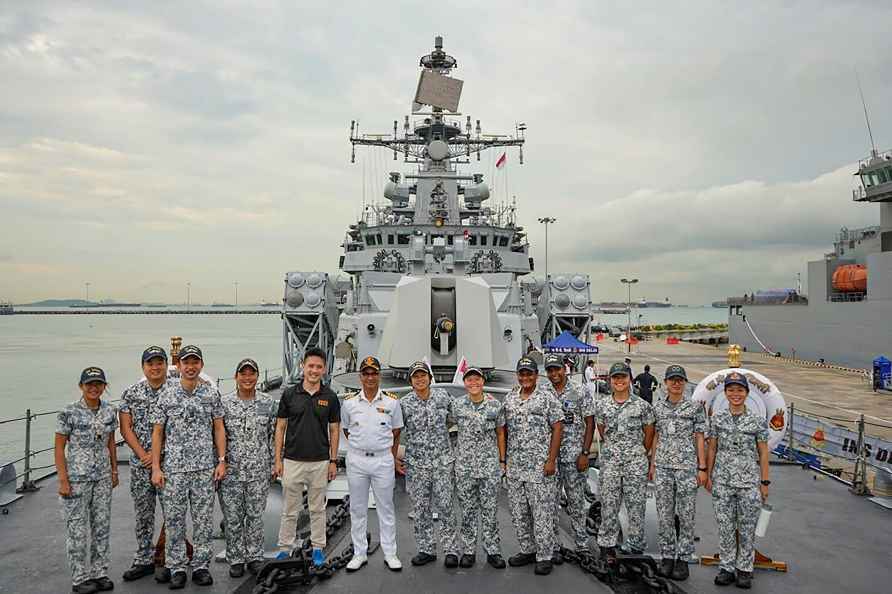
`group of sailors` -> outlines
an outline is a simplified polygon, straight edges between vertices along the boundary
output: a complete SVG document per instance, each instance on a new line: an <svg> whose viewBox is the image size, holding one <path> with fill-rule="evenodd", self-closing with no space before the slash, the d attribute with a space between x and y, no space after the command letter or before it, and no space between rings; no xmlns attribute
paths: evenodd
<svg viewBox="0 0 892 594"><path fill-rule="evenodd" d="M430 365L420 360L408 369L412 390L401 398L380 388L381 363L371 355L359 363L361 390L342 399L321 381L329 364L324 351L308 348L302 361L303 379L285 390L279 403L256 389L259 369L252 359L241 360L235 368L236 391L221 397L215 386L201 379L203 352L192 344L179 350L178 377L169 378L167 355L160 347L148 347L142 355L143 380L125 389L119 411L102 398L108 383L100 367L85 368L78 383L83 397L60 412L56 434L56 463L74 593L84 594L111 589L108 546L112 489L118 485L115 434L117 427L132 451L130 481L137 549L132 565L123 575L126 582L153 574L172 589L185 587L187 571L186 514L191 515L193 551L191 563L193 584L209 586L214 492L218 493L225 521L226 554L231 577L258 572L263 563L263 515L271 480L282 479L283 507L278 539L279 557L289 556L295 544L297 518L306 488L313 563L325 563L327 484L336 477L340 436L345 436L353 554L345 570L355 572L368 563L367 518L369 491L374 492L383 560L392 572L403 569L396 550L395 476L404 474L411 503L417 554L410 560L415 567L432 563L441 551L445 567L474 567L480 543L491 568L505 569L497 512L500 488L505 488L518 549L506 562L513 567L532 565L536 575L547 575L563 561L557 519L563 491L574 550L588 552L586 478L596 429L600 438L599 483L601 518L597 539L600 555L609 566L618 562L619 508L624 502L628 517L624 552L643 554L646 485L654 482L659 522L660 576L685 580L694 547L695 502L699 486L711 491L720 541L720 569L715 584L751 588L756 520L769 487L766 420L746 410L748 379L737 371L726 375L724 386L729 408L708 418L702 404L691 401L685 370L677 364L666 367L664 388L652 405L632 393L630 366L618 362L609 368L610 394L601 396L586 383L571 382L562 358L551 354L544 356L545 379L540 378L537 361L525 355L516 363L516 385L502 401L485 392L486 372L473 366L463 371L464 394L455 397L434 384ZM153 536L156 497L161 501L165 530L164 569L155 573Z"/></svg>

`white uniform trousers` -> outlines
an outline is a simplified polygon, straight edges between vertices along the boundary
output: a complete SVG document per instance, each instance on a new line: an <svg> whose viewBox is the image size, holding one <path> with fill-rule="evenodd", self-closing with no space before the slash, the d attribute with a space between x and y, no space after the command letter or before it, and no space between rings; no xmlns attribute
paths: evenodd
<svg viewBox="0 0 892 594"><path fill-rule="evenodd" d="M349 449L347 459L347 476L350 494L351 534L355 556L366 554L368 544L366 538L369 491L370 485L374 493L379 524L381 549L385 556L393 556L397 553L393 493L395 482L394 460L390 450L376 451L374 456L366 455L364 451Z"/></svg>

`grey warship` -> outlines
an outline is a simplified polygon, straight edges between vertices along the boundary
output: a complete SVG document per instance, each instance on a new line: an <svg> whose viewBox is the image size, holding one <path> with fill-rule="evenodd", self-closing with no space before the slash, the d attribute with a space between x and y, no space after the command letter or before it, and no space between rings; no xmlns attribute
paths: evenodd
<svg viewBox="0 0 892 594"><path fill-rule="evenodd" d="M412 174L392 174L383 191L390 205L372 208L347 230L341 269L350 275L345 279L317 271L293 271L286 274L283 301L283 357L289 381L296 376L302 351L316 345L338 358L333 383L349 388L358 358L377 353L388 367L392 383L400 384L410 361L427 356L441 381L449 379L462 358L484 367L494 380L509 381L508 365L521 353L534 350L566 328L585 339L590 320L589 281L585 275L561 273L535 280L527 241L512 206L505 210L485 208L487 189L478 175L461 176L454 168L487 148L523 146L521 126L514 137L486 137L465 121L463 127L455 123L456 112L434 105L428 114L413 110L419 120L402 136L365 135L353 127L350 138L354 146L376 146L399 154L419 168ZM755 590L778 592L873 592L889 580L888 553L892 546L888 512L849 493L836 483L817 484L814 474L795 465L773 466L775 521L759 548L789 562L790 573L759 572ZM337 571L327 579L276 588L255 583L254 578L228 578L222 564L213 566L214 586L201 588L188 584L187 591L248 593L282 591L307 592L491 592L499 594L535 592L715 592L714 569L693 565L690 580L676 585L633 578L603 580L576 564L566 563L548 577L535 577L528 568L448 570L438 565L405 568L399 575L388 571L377 554L363 571L352 575ZM66 592L70 586L64 550L64 525L58 512L55 476L49 474L23 486L23 493L0 505L0 592ZM120 463L121 483L113 497L111 552L115 591L141 593L167 590L148 578L135 582L120 582L120 573L129 566L134 545L128 467ZM697 514L698 554L709 555L718 548L710 497L700 490ZM408 499L401 483L395 493L399 550L403 555L415 549ZM341 506L329 506L331 534L327 556L339 557L349 541ZM444 76L458 65L437 40L434 51L420 59L422 70ZM268 550L273 551L281 506L281 491L274 484L265 517ZM499 520L506 553L515 551L505 493L500 494ZM653 551L656 534L649 500L648 549ZM566 515L558 518L564 541L569 541ZM125 461L129 454L123 445L117 459Z"/></svg>

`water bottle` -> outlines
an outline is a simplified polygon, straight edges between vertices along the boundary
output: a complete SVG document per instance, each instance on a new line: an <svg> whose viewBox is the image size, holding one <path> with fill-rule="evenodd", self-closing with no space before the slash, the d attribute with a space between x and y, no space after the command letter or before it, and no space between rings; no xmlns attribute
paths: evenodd
<svg viewBox="0 0 892 594"><path fill-rule="evenodd" d="M755 535L758 537L764 537L766 533L772 512L772 506L766 502L761 505L760 511L755 530Z"/></svg>

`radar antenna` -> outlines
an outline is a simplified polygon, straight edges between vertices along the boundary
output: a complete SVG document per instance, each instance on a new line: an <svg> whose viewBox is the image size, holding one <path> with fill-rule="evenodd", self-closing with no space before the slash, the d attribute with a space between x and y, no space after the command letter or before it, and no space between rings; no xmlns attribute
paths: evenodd
<svg viewBox="0 0 892 594"><path fill-rule="evenodd" d="M862 87L860 82L860 78L857 69L855 71L856 80L862 104L865 119L871 145L871 154L874 158L878 154L873 136L870 122Z"/></svg>

